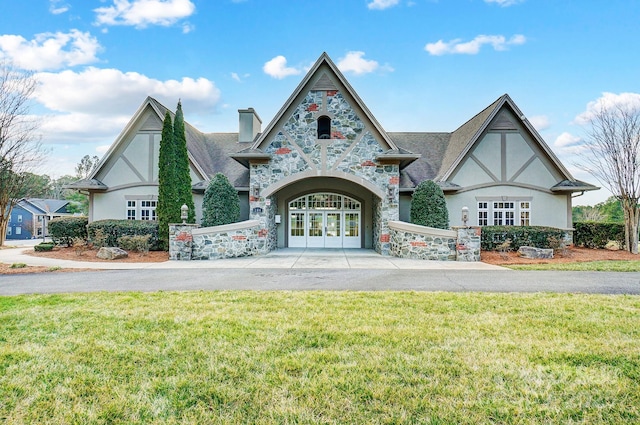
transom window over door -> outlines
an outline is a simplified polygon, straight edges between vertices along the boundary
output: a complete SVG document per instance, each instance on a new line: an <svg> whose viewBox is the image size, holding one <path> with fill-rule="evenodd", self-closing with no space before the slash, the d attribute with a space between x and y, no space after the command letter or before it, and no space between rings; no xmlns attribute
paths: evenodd
<svg viewBox="0 0 640 425"><path fill-rule="evenodd" d="M289 202L288 207L289 220L288 225L288 247L343 248L361 248L361 235L360 231L361 221L360 202L347 196L333 193L315 193L300 197Z"/></svg>

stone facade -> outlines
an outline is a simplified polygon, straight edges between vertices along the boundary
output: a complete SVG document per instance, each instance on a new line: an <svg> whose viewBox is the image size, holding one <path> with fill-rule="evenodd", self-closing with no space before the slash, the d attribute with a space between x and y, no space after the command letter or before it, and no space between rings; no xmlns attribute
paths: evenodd
<svg viewBox="0 0 640 425"><path fill-rule="evenodd" d="M254 191L250 199L250 218L258 221L270 232L275 226L274 217L278 212L273 209L276 203L275 194L283 179L290 183L314 176L343 178L367 184L375 195L372 229L373 233L373 248L383 255L390 255L388 221L399 219L399 164L380 164L375 158L384 152L384 142L378 139L356 110L338 90L310 90L263 145L263 151L271 155L271 160L250 163L250 189ZM319 117L329 117L331 121L331 133L328 139L318 139L318 121ZM275 238L271 246L277 245ZM283 216L287 211L280 211Z"/></svg>
<svg viewBox="0 0 640 425"><path fill-rule="evenodd" d="M389 223L390 239L390 249L391 255L402 258L445 261L456 261L457 232L449 230L436 229L403 222L393 221Z"/></svg>
<svg viewBox="0 0 640 425"><path fill-rule="evenodd" d="M390 237L390 254L397 257L404 258L446 261L480 261L480 227L456 227L452 230L437 229L398 221L389 221Z"/></svg>
<svg viewBox="0 0 640 425"><path fill-rule="evenodd" d="M170 260L209 260L250 256L265 254L271 250L268 231L261 226L260 222L253 220L243 222L206 228L198 228L194 225L170 225Z"/></svg>
<svg viewBox="0 0 640 425"><path fill-rule="evenodd" d="M188 261L192 259L193 230L198 228L199 226L195 224L169 224L169 260L179 260Z"/></svg>
<svg viewBox="0 0 640 425"><path fill-rule="evenodd" d="M464 261L471 262L480 261L481 241L481 228L476 226L472 227L453 227L453 230L457 232L456 257L457 261Z"/></svg>

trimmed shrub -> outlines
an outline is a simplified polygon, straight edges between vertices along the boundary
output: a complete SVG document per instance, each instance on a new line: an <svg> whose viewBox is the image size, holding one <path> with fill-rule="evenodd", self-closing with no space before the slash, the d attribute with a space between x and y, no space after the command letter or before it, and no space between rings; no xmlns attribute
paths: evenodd
<svg viewBox="0 0 640 425"><path fill-rule="evenodd" d="M540 248L554 248L553 241L563 240L565 236L565 231L557 228L540 226L483 226L481 236L481 249L493 251L498 249L508 240L510 240L510 249L517 250L522 246L530 246Z"/></svg>
<svg viewBox="0 0 640 425"><path fill-rule="evenodd" d="M88 230L89 240L93 243L96 236L105 238L104 242L105 246L118 247L118 239L124 236L141 236L150 235L149 244L151 250L158 250L158 223L154 221L138 220L100 220L92 222L88 226Z"/></svg>
<svg viewBox="0 0 640 425"><path fill-rule="evenodd" d="M238 194L225 175L221 173L217 173L209 183L204 195L203 202L203 211L202 226L206 227L222 225L238 222L240 218L240 206Z"/></svg>
<svg viewBox="0 0 640 425"><path fill-rule="evenodd" d="M616 223L590 222L576 222L574 225L574 242L576 246L581 246L589 248L604 248L610 240L618 243L620 247L624 247L625 235L624 224Z"/></svg>
<svg viewBox="0 0 640 425"><path fill-rule="evenodd" d="M449 229L449 220L445 197L441 188L435 182L427 180L420 183L415 190L411 200L410 217L411 223L436 228L445 229Z"/></svg>
<svg viewBox="0 0 640 425"><path fill-rule="evenodd" d="M150 242L151 235L138 235L134 236L121 236L118 240L118 247L124 250L129 251L135 251L144 254L148 253L150 246L149 240Z"/></svg>
<svg viewBox="0 0 640 425"><path fill-rule="evenodd" d="M53 243L44 242L34 246L34 251L39 252L52 251L55 245L54 243Z"/></svg>
<svg viewBox="0 0 640 425"><path fill-rule="evenodd" d="M87 239L87 233L88 217L59 217L51 220L48 225L48 232L54 243L58 245L73 246L73 240L77 238Z"/></svg>

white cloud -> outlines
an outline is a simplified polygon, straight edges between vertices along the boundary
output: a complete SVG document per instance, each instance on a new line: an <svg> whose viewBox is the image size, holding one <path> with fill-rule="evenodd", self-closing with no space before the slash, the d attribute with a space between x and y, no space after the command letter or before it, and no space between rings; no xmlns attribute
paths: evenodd
<svg viewBox="0 0 640 425"><path fill-rule="evenodd" d="M287 67L287 60L283 55L279 55L264 64L263 71L268 75L274 78L278 79L282 79L288 76L301 74L301 70L291 67Z"/></svg>
<svg viewBox="0 0 640 425"><path fill-rule="evenodd" d="M537 116L533 116L529 118L528 117L529 122L533 125L536 130L541 131L549 128L551 123L548 117L544 115L541 115Z"/></svg>
<svg viewBox="0 0 640 425"><path fill-rule="evenodd" d="M250 77L250 73L246 73L241 76L237 73L236 72L232 72L230 75L233 80L238 82L242 82L249 77Z"/></svg>
<svg viewBox="0 0 640 425"><path fill-rule="evenodd" d="M18 35L0 35L0 57L8 58L19 67L36 71L57 69L68 66L84 65L98 61L96 55L102 48L95 37L91 36L90 33L74 29L67 33L47 33L37 34L34 40L29 41Z"/></svg>
<svg viewBox="0 0 640 425"><path fill-rule="evenodd" d="M493 3L497 4L502 7L506 7L514 5L522 2L525 0L485 0L486 3Z"/></svg>
<svg viewBox="0 0 640 425"><path fill-rule="evenodd" d="M346 54L346 56L340 59L337 64L338 68L343 72L351 72L357 75L373 72L381 68L378 62L374 60L367 60L362 57L366 54L361 51L351 51ZM387 65L382 68L388 71L393 71L393 68Z"/></svg>
<svg viewBox="0 0 640 425"><path fill-rule="evenodd" d="M464 42L460 39L455 39L448 42L441 40L434 43L427 43L424 49L432 55L438 56L448 54L477 54L484 45L491 45L495 51L507 50L508 46L519 45L526 43L526 36L517 34L507 40L505 36L501 35L479 35L470 41Z"/></svg>
<svg viewBox="0 0 640 425"><path fill-rule="evenodd" d="M181 80L172 80L160 81L135 72L126 73L115 69L101 69L90 67L81 72L76 72L69 70L58 73L40 73L35 76L41 82L33 98L55 114L44 117L42 128L46 143L58 143L71 140L84 141L102 140L106 136L112 137L121 130L137 108L147 96L152 96L169 108L173 108L180 98L186 111L189 115L208 114L216 107L220 99L220 92L214 83L204 78L195 79L186 77Z"/></svg>
<svg viewBox="0 0 640 425"><path fill-rule="evenodd" d="M113 0L113 5L111 6L94 9L96 13L96 23L102 25L121 25L134 26L138 28L143 28L149 25L153 25L170 26L182 19L192 15L195 11L195 5L189 0Z"/></svg>
<svg viewBox="0 0 640 425"><path fill-rule="evenodd" d="M398 4L400 0L374 0L367 4L368 8L372 10L383 10L394 6Z"/></svg>
<svg viewBox="0 0 640 425"><path fill-rule="evenodd" d="M612 108L620 108L623 110L633 109L638 110L640 109L640 94L629 92L617 94L608 92L604 92L601 97L588 103L585 111L578 115L575 119L575 123L582 125L588 124L591 119L600 111Z"/></svg>
<svg viewBox="0 0 640 425"><path fill-rule="evenodd" d="M70 6L62 1L63 0L50 0L50 4L49 9L50 13L51 13L55 15L61 14L67 12L70 8Z"/></svg>
<svg viewBox="0 0 640 425"><path fill-rule="evenodd" d="M564 132L558 136L555 141L553 146L560 148L564 148L581 144L583 141L579 136L575 136L568 132Z"/></svg>

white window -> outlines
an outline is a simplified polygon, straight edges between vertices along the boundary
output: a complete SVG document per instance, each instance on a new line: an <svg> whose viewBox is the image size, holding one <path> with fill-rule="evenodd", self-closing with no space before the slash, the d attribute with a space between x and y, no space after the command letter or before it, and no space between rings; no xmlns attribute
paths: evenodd
<svg viewBox="0 0 640 425"><path fill-rule="evenodd" d="M153 200L149 201L141 201L141 209L140 211L141 215L140 220L149 220L153 221L157 220L156 211L157 201Z"/></svg>
<svg viewBox="0 0 640 425"><path fill-rule="evenodd" d="M23 220L23 219L22 215L19 215L17 216L17 220L20 224Z"/></svg>
<svg viewBox="0 0 640 425"><path fill-rule="evenodd" d="M131 220L138 220L157 221L156 207L157 209L157 200L126 200L126 219Z"/></svg>
<svg viewBox="0 0 640 425"><path fill-rule="evenodd" d="M499 200L486 201L482 200L477 202L477 225L482 226L494 225L499 226L531 226L531 201Z"/></svg>
<svg viewBox="0 0 640 425"><path fill-rule="evenodd" d="M17 235L21 235L21 232L22 228L20 227L16 227L15 230L15 234Z"/></svg>
<svg viewBox="0 0 640 425"><path fill-rule="evenodd" d="M478 225L481 226L487 226L488 224L488 202L478 202Z"/></svg>
<svg viewBox="0 0 640 425"><path fill-rule="evenodd" d="M493 221L494 225L505 225L510 226L514 225L515 211L514 202L493 202Z"/></svg>
<svg viewBox="0 0 640 425"><path fill-rule="evenodd" d="M530 202L526 201L528 202L520 202L520 225L523 226L529 226L530 224Z"/></svg>
<svg viewBox="0 0 640 425"><path fill-rule="evenodd" d="M12 234L12 228L13 227L9 226L7 228L7 236L11 236Z"/></svg>
<svg viewBox="0 0 640 425"><path fill-rule="evenodd" d="M127 220L135 220L137 215L136 201L134 200L128 200L127 203L126 216Z"/></svg>

